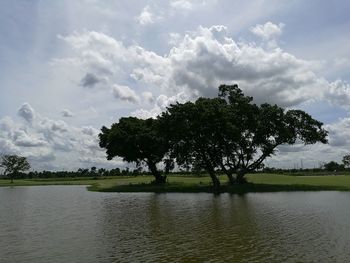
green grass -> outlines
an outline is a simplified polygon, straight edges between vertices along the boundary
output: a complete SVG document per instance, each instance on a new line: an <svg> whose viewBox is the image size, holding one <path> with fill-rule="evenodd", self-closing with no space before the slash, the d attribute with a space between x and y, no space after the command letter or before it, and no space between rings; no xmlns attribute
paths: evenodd
<svg viewBox="0 0 350 263"><path fill-rule="evenodd" d="M28 186L51 185L87 185L90 191L113 192L155 192L159 193L168 192L211 192L211 179L207 176L203 177L183 176L169 176L167 184L162 186L151 185L153 177L149 176L140 176L136 177L127 177L92 179L94 178L77 178L31 179L15 180L13 184L10 183L10 180L0 179L0 187L13 186ZM340 175L334 176L294 176L267 174L253 174L247 176L249 184L230 186L227 185L227 180L225 176L220 176L220 180L222 184L221 191L233 193L262 192L293 191L314 191L327 190L350 191L350 176L344 176Z"/></svg>

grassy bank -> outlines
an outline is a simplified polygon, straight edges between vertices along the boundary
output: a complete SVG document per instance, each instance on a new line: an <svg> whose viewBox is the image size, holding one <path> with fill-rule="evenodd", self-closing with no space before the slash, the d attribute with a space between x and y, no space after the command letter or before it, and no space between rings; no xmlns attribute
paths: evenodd
<svg viewBox="0 0 350 263"><path fill-rule="evenodd" d="M110 192L203 192L211 192L211 181L209 177L172 176L168 176L168 183L163 186L157 186L150 184L153 179L151 176L140 176L136 177L103 178L99 179L87 178L42 179L36 179L16 180L12 185L9 180L0 179L0 186L22 186L55 185L87 185L89 190L93 191ZM344 176L340 175L334 176L292 176L268 174L254 174L247 177L249 183L244 185L227 186L227 181L225 176L219 176L222 183L222 192L240 193L255 192L299 191L308 191L331 190L350 191L350 176Z"/></svg>

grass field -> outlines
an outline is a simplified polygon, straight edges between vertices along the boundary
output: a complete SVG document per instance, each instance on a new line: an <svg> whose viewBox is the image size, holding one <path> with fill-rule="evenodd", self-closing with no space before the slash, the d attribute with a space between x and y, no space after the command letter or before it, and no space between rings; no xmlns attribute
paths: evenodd
<svg viewBox="0 0 350 263"><path fill-rule="evenodd" d="M89 190L93 191L110 192L211 192L211 181L209 177L178 176L169 176L167 185L161 186L157 186L150 184L153 179L151 176L140 176L136 177L126 177L93 179L85 178L44 179L33 179L17 180L11 185L10 180L0 179L0 186L4 187L9 186L62 185L87 185ZM222 184L221 192L237 193L258 192L293 191L310 191L329 190L350 191L350 176L336 175L338 176L294 176L267 174L253 174L247 176L249 184L230 186L227 185L227 181L225 176L220 176L220 180Z"/></svg>

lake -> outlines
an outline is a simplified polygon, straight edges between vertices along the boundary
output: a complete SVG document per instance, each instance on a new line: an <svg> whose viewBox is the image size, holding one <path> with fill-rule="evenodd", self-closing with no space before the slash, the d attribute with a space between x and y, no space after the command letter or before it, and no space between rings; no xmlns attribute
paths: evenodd
<svg viewBox="0 0 350 263"><path fill-rule="evenodd" d="M253 262L350 262L350 192L304 192L252 193L244 195L223 194L217 197L211 194L194 194L112 193L88 192L84 186L35 186L29 187L0 188L0 263L27 262L39 263L60 262Z"/></svg>

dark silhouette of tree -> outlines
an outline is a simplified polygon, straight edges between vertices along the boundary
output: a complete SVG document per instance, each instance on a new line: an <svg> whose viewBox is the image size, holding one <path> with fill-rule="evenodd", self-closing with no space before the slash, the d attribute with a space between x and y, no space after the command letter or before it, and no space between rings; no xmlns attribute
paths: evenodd
<svg viewBox="0 0 350 263"><path fill-rule="evenodd" d="M205 98L199 98L195 103L189 102L182 104L178 103L170 106L167 111L159 117L160 126L165 135L170 146L171 155L180 166L202 168L208 172L212 180L214 191L219 191L220 183L215 171L220 155L220 150L218 142L219 135L225 127L227 123L226 119L228 115L225 113L226 109L224 106L225 101L218 98L213 99Z"/></svg>
<svg viewBox="0 0 350 263"><path fill-rule="evenodd" d="M327 143L327 132L322 128L322 124L303 111L299 110L291 110L287 111L277 105L263 104L259 106L253 103L253 98L244 95L237 85L228 86L223 84L219 89L219 98L199 98L196 102L178 103L170 106L159 118L162 129L169 142L171 155L179 165L196 167L196 169L204 168L209 174L213 182L214 190L219 190L220 182L215 171L219 169L226 173L231 184L245 182L244 176L248 173L263 167L263 161L274 154L278 146L284 144L294 144L297 140L307 144L312 144L318 142Z"/></svg>
<svg viewBox="0 0 350 263"><path fill-rule="evenodd" d="M166 160L165 158L163 162L164 164L164 170L165 174L169 174L175 167L175 163L173 159L171 158L166 158Z"/></svg>
<svg viewBox="0 0 350 263"><path fill-rule="evenodd" d="M323 165L325 170L332 172L335 172L344 170L344 165L338 163L334 161L333 161L326 163Z"/></svg>
<svg viewBox="0 0 350 263"><path fill-rule="evenodd" d="M219 88L219 97L226 100L229 114L229 129L223 135L222 145L223 153L222 163L220 165L227 175L232 178L232 173L236 173L236 183L241 183L245 182L244 177L246 174L262 167L263 161L274 154L278 146L284 144L293 144L299 141L305 144L313 144L318 142L327 143L327 131L322 128L322 123L314 119L304 111L298 110L286 110L276 105L271 105L266 103L259 106L253 103L253 98L244 95L237 85L228 86L223 84Z"/></svg>
<svg viewBox="0 0 350 263"><path fill-rule="evenodd" d="M22 172L26 171L30 169L30 165L26 158L27 157L23 157L15 155L5 155L1 157L1 160L0 167L3 167L5 170L5 174L10 177L11 181L11 183L13 183L14 177L18 175L21 171Z"/></svg>
<svg viewBox="0 0 350 263"><path fill-rule="evenodd" d="M99 176L105 176L106 170L105 168L99 168L98 171Z"/></svg>
<svg viewBox="0 0 350 263"><path fill-rule="evenodd" d="M146 164L152 174L155 178L155 184L164 184L166 181L166 175L163 176L157 168L157 163L161 162L163 158L168 151L167 143L159 131L157 125L157 120L151 119L144 120L133 117L129 117L127 118L121 118L118 123L113 124L110 129L106 127L102 127L101 132L99 135L100 143L100 147L105 148L108 161L117 156L121 157L124 161L131 162L135 162L138 166L142 163Z"/></svg>

